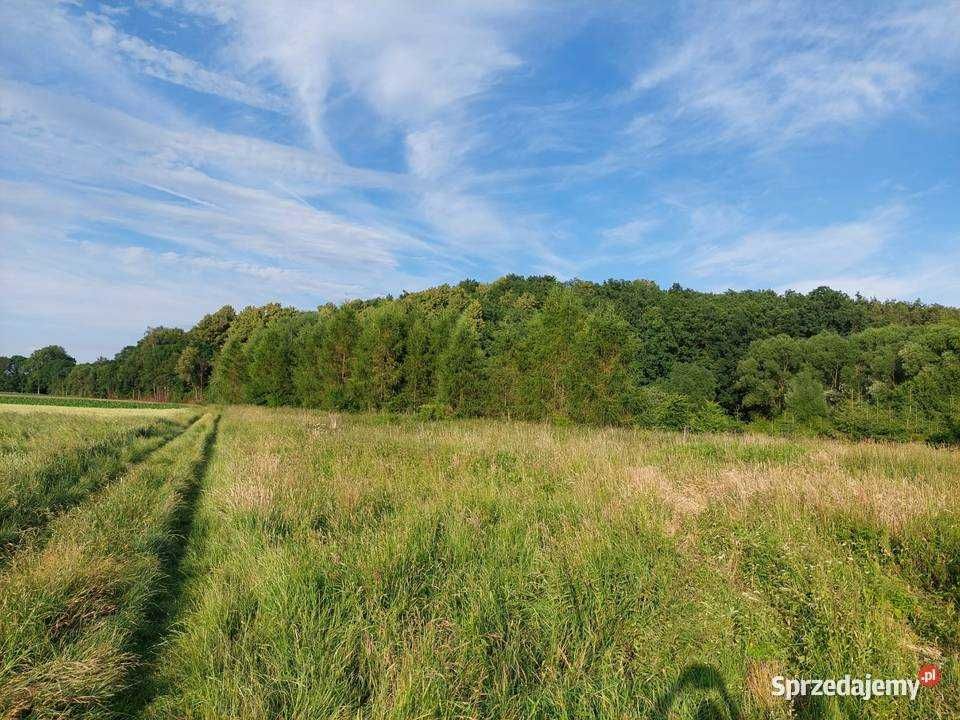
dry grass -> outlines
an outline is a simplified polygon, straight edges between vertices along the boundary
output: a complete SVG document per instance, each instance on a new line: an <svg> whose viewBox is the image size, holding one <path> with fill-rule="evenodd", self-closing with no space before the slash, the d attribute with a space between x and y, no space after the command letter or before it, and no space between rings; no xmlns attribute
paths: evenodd
<svg viewBox="0 0 960 720"><path fill-rule="evenodd" d="M189 408L136 408L80 407L54 405L0 404L0 423L4 414L19 415L27 415L44 414L78 416L101 418L161 417L171 419L180 419L197 415L197 410Z"/></svg>

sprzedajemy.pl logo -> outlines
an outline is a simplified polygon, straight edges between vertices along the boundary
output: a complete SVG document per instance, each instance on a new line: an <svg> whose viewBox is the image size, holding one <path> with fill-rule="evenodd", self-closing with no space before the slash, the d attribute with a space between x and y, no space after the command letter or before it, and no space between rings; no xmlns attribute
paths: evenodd
<svg viewBox="0 0 960 720"><path fill-rule="evenodd" d="M928 664L921 667L916 678L875 678L868 674L862 677L854 677L848 674L840 678L817 679L801 678L790 678L780 675L772 676L771 681L773 695L789 700L802 696L843 696L858 697L866 700L882 696L907 697L914 701L921 686L934 687L941 681L941 671L936 665Z"/></svg>

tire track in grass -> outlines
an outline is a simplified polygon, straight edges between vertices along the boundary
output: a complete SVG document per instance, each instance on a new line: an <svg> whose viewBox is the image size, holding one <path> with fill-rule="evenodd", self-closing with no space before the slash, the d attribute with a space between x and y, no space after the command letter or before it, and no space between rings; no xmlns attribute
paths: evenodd
<svg viewBox="0 0 960 720"><path fill-rule="evenodd" d="M163 559L176 541L174 534L214 428L215 416L209 413L169 445L103 491L55 520L49 541L44 548L29 548L16 556L0 580L0 717L10 720L29 717L38 720L76 718L90 719L116 717L114 705L140 660L134 650L151 614L152 600L164 581Z"/></svg>
<svg viewBox="0 0 960 720"><path fill-rule="evenodd" d="M184 587L189 579L189 573L184 563L187 551L198 539L194 530L194 521L199 500L204 488L207 471L216 441L220 419L219 415L215 419L200 456L194 467L192 481L184 490L180 506L172 519L170 539L161 550L160 557L164 572L164 580L145 616L143 624L131 643L132 650L140 657L139 672L132 674L130 685L117 699L116 712L121 717L139 718L159 690L156 667L160 652L176 618Z"/></svg>
<svg viewBox="0 0 960 720"><path fill-rule="evenodd" d="M27 547L40 548L48 539L50 525L56 518L110 485L139 464L189 430L199 420L198 415L184 425L161 419L98 441L89 446L76 449L66 458L60 458L39 469L20 498L8 507L0 508L0 571L17 552Z"/></svg>

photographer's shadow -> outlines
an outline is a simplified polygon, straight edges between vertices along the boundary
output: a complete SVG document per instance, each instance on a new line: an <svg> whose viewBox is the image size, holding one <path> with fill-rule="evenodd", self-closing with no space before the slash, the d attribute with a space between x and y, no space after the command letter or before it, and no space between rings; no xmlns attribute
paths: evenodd
<svg viewBox="0 0 960 720"><path fill-rule="evenodd" d="M688 697L695 702L699 699L694 716L698 720L741 720L742 716L738 703L730 694L720 672L715 668L706 664L697 663L689 665L682 671L673 685L659 699L653 711L652 718L656 720L668 720L672 709L678 702L685 701Z"/></svg>

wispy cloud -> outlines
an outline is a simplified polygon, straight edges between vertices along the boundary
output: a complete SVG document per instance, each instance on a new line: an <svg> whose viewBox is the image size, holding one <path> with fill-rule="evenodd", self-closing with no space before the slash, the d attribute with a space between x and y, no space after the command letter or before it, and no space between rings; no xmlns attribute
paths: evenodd
<svg viewBox="0 0 960 720"><path fill-rule="evenodd" d="M168 49L160 48L141 39L118 30L109 15L99 14L88 14L83 19L88 23L91 40L95 47L114 54L119 61L126 61L143 74L199 92L215 95L266 110L283 111L288 105L287 101L278 95L264 91L228 75L209 70L190 58Z"/></svg>
<svg viewBox="0 0 960 720"><path fill-rule="evenodd" d="M955 296L949 280L932 253L949 245L959 219L949 202L958 130L933 110L955 106L960 50L960 5L954 0L855 6L778 2L683 5L676 9L580 3L552 6L519 0L456 0L440 3L256 0L126 0L39 3L17 0L0 4L0 157L0 282L15 289L0 295L0 350L61 337L91 349L80 328L110 328L111 343L132 339L145 324L189 322L219 304L278 300L306 305L513 271L594 277L652 275L715 287L807 285L825 280L906 295L927 288L936 300ZM884 125L894 142L925 142L907 170L879 139L862 148L864 129ZM908 228L918 246L909 268L893 259Z"/></svg>
<svg viewBox="0 0 960 720"><path fill-rule="evenodd" d="M782 284L803 285L812 277L837 276L856 268L864 268L884 249L901 227L907 215L906 209L899 205L879 208L862 219L797 229L782 229L774 228L752 231L729 240L700 248L691 259L689 265L693 273L703 278L742 278L749 282L759 282L769 286Z"/></svg>
<svg viewBox="0 0 960 720"><path fill-rule="evenodd" d="M251 1L235 3L231 14L238 38L229 50L247 67L266 62L298 99L304 119L317 136L324 135L323 111L334 83L342 82L388 120L412 122L427 120L463 100L483 91L502 71L517 66L521 60L506 47L497 28L519 14L524 6L507 2L454 2L426 6L399 2L379 3L375 9L346 2L318 4L279 0L268 3Z"/></svg>
<svg viewBox="0 0 960 720"><path fill-rule="evenodd" d="M608 244L617 245L627 245L634 246L646 240L653 229L657 227L658 221L652 218L638 218L604 230L600 233Z"/></svg>
<svg viewBox="0 0 960 720"><path fill-rule="evenodd" d="M895 111L911 111L911 101L934 84L960 58L960 4L949 0L917 9L899 10L893 5L874 6L864 19L847 4L794 4L774 2L701 4L688 16L681 41L663 50L660 61L638 73L633 84L636 92L660 90L670 98L672 110L678 117L705 117L719 127L722 138L773 146L808 137L813 133L880 117Z"/></svg>
<svg viewBox="0 0 960 720"><path fill-rule="evenodd" d="M104 14L69 16L62 6L41 17L27 7L22 15L6 14L14 31L24 24L19 43L44 47L58 83L41 83L42 68L24 67L20 56L6 65L26 81L0 79L0 149L15 180L2 183L3 266L16 277L17 291L3 297L4 338L30 316L38 328L61 324L66 315L55 308L70 303L70 314L89 313L106 298L130 318L113 317L119 333L144 320L133 299L138 295L168 322L185 322L223 297L240 304L281 298L306 304L419 287L476 273L473 258L494 256L515 233L487 201L451 184L448 175L459 167L450 143L428 158L431 132L455 142L455 101L483 89L468 82L471 73L451 68L449 91L420 98L410 77L410 98L422 111L388 118L406 128L413 146L427 139L408 175L358 168L345 163L329 145L305 148L218 130L186 117L165 98L137 84L136 77L146 75L257 107L283 110L277 96L206 69L193 60L120 31ZM405 93L391 63L386 62L386 86L370 86L370 97L389 113L394 92ZM207 288L207 299L191 309L174 290L173 277ZM364 197L368 190L390 194L405 213L394 214ZM102 300L68 302L63 294L78 293L84 285ZM298 59L305 67L318 58L306 53ZM41 25L45 35L23 40ZM431 52L440 52L436 35Z"/></svg>

